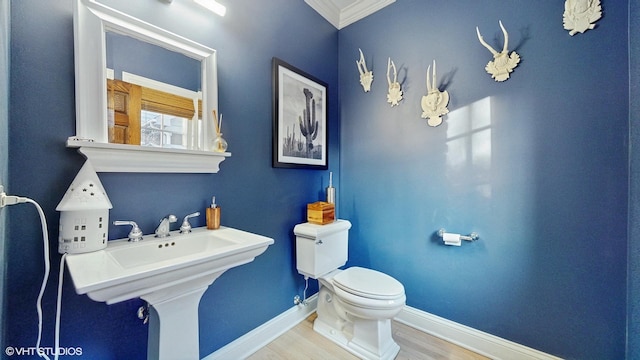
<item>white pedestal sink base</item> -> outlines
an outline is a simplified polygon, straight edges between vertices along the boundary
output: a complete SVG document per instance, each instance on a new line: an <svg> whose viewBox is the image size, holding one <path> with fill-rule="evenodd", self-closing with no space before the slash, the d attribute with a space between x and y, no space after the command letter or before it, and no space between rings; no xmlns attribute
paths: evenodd
<svg viewBox="0 0 640 360"><path fill-rule="evenodd" d="M200 300L207 288L225 271L221 271L210 275L205 278L196 279L179 285L165 292L158 292L140 297L149 303L149 324L147 360L173 360L177 359L192 360L199 360L199 333L198 310Z"/></svg>

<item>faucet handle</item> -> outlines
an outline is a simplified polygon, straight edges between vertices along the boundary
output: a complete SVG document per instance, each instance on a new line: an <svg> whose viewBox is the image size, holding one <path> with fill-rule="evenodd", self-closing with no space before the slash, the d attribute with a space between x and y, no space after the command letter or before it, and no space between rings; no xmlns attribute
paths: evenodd
<svg viewBox="0 0 640 360"><path fill-rule="evenodd" d="M192 227L188 220L190 218L200 216L200 212L194 212L196 213L189 214L184 217L182 224L180 228L180 233L190 233L192 228Z"/></svg>
<svg viewBox="0 0 640 360"><path fill-rule="evenodd" d="M114 221L113 224L117 226L124 225L130 225L133 227L128 235L129 241L134 242L135 242L139 241L143 239L143 234L136 222L132 221L121 221L117 220L119 221Z"/></svg>

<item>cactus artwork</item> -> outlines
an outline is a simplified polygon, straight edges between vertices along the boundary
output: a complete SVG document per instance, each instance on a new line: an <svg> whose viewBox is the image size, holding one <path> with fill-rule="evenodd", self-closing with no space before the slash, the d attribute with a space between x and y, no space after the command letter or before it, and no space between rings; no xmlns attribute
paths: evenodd
<svg viewBox="0 0 640 360"><path fill-rule="evenodd" d="M304 103L306 107L302 109L302 115L297 117L297 123L293 123L293 128L287 126L286 134L283 138L283 153L287 156L299 157L311 159L319 158L322 145L314 145L314 142L318 136L320 129L319 123L316 117L316 103L312 92L305 87L302 91L305 97Z"/></svg>
<svg viewBox="0 0 640 360"><path fill-rule="evenodd" d="M299 125L301 133L306 139L306 157L310 159L313 149L313 140L315 140L318 134L318 122L316 119L315 100L313 99L313 95L309 89L304 88L303 92L305 96L306 100L306 109L303 109L303 116L299 118Z"/></svg>

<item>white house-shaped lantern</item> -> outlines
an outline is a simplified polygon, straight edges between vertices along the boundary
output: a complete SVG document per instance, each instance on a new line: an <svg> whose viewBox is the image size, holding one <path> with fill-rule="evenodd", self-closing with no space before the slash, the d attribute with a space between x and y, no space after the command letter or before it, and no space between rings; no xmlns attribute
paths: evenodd
<svg viewBox="0 0 640 360"><path fill-rule="evenodd" d="M59 239L58 253L83 253L95 251L106 248L108 238L109 216L109 210L113 207L92 165L86 161L55 210L60 211Z"/></svg>

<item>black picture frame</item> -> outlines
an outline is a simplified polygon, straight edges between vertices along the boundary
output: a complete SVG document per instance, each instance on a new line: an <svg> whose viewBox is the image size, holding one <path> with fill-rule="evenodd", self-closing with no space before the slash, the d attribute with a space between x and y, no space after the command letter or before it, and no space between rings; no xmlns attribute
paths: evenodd
<svg viewBox="0 0 640 360"><path fill-rule="evenodd" d="M307 73L279 59L274 57L272 61L273 91L273 138L272 167L277 168L299 168L324 170L328 169L328 124L327 120L328 98L328 87L326 83Z"/></svg>

